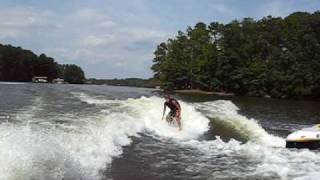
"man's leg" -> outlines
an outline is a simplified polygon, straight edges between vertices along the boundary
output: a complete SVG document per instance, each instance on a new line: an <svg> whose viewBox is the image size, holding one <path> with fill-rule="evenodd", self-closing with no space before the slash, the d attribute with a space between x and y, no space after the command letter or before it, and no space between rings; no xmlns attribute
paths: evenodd
<svg viewBox="0 0 320 180"><path fill-rule="evenodd" d="M174 117L175 117L173 113L173 111L170 111L166 118L168 124L172 124L173 122Z"/></svg>
<svg viewBox="0 0 320 180"><path fill-rule="evenodd" d="M177 122L179 129L180 130L182 130L181 119L181 114L180 110L177 110L176 113L176 118L175 118Z"/></svg>

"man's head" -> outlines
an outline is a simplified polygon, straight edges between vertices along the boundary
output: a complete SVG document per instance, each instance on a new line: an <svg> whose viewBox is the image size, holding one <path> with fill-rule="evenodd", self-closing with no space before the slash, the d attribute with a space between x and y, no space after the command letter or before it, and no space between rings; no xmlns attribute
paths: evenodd
<svg viewBox="0 0 320 180"><path fill-rule="evenodd" d="M167 102L171 97L169 94L165 94L164 97Z"/></svg>

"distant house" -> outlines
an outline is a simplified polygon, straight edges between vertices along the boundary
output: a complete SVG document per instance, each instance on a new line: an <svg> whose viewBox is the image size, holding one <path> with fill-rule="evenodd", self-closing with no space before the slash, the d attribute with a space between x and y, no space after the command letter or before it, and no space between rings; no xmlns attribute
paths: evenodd
<svg viewBox="0 0 320 180"><path fill-rule="evenodd" d="M48 83L48 77L44 76L35 76L32 78L32 82L37 83Z"/></svg>
<svg viewBox="0 0 320 180"><path fill-rule="evenodd" d="M55 79L54 80L53 78L52 83L60 84L64 84L67 83L63 80L65 79L58 78Z"/></svg>

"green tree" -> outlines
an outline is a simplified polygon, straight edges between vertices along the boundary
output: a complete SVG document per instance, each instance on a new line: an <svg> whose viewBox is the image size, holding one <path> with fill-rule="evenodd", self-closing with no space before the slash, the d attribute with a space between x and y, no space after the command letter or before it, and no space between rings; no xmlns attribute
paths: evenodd
<svg viewBox="0 0 320 180"><path fill-rule="evenodd" d="M284 18L268 16L256 21L251 18L245 18L241 21L235 20L226 24L221 24L217 22L212 22L209 26L202 22L198 23L193 27L188 27L185 32L178 31L178 35L159 45L155 52L154 64L151 69L155 72L154 78L162 82L165 87L169 87L173 89L197 88L207 90L231 92L238 94L257 96L270 95L274 97L320 97L320 11L312 13L296 12Z"/></svg>
<svg viewBox="0 0 320 180"><path fill-rule="evenodd" d="M53 79L58 77L62 77L63 72L61 70L64 68L59 68L63 65L59 65L53 58L49 57L44 54L38 56L29 50L25 50L20 47L14 47L10 45L0 45L0 81L15 81L30 82L33 76L47 76L49 81ZM80 76L84 78L83 70L78 66L76 77L73 78L68 75L68 78L75 79L75 82L82 82L85 80L78 80Z"/></svg>
<svg viewBox="0 0 320 180"><path fill-rule="evenodd" d="M84 83L85 79L84 73L82 69L79 67L75 65L64 65L63 68L63 76L64 80L70 83L76 84L80 84Z"/></svg>

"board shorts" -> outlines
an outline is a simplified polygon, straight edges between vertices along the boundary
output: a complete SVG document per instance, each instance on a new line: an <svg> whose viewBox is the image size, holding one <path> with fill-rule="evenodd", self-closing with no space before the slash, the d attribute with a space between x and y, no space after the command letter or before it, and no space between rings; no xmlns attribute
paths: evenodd
<svg viewBox="0 0 320 180"><path fill-rule="evenodd" d="M167 116L167 118L166 118L169 123L173 123L173 119L174 121L178 112L179 114L179 110L177 109L172 109Z"/></svg>
<svg viewBox="0 0 320 180"><path fill-rule="evenodd" d="M177 109L174 109L169 112L169 116L174 117L176 117Z"/></svg>

